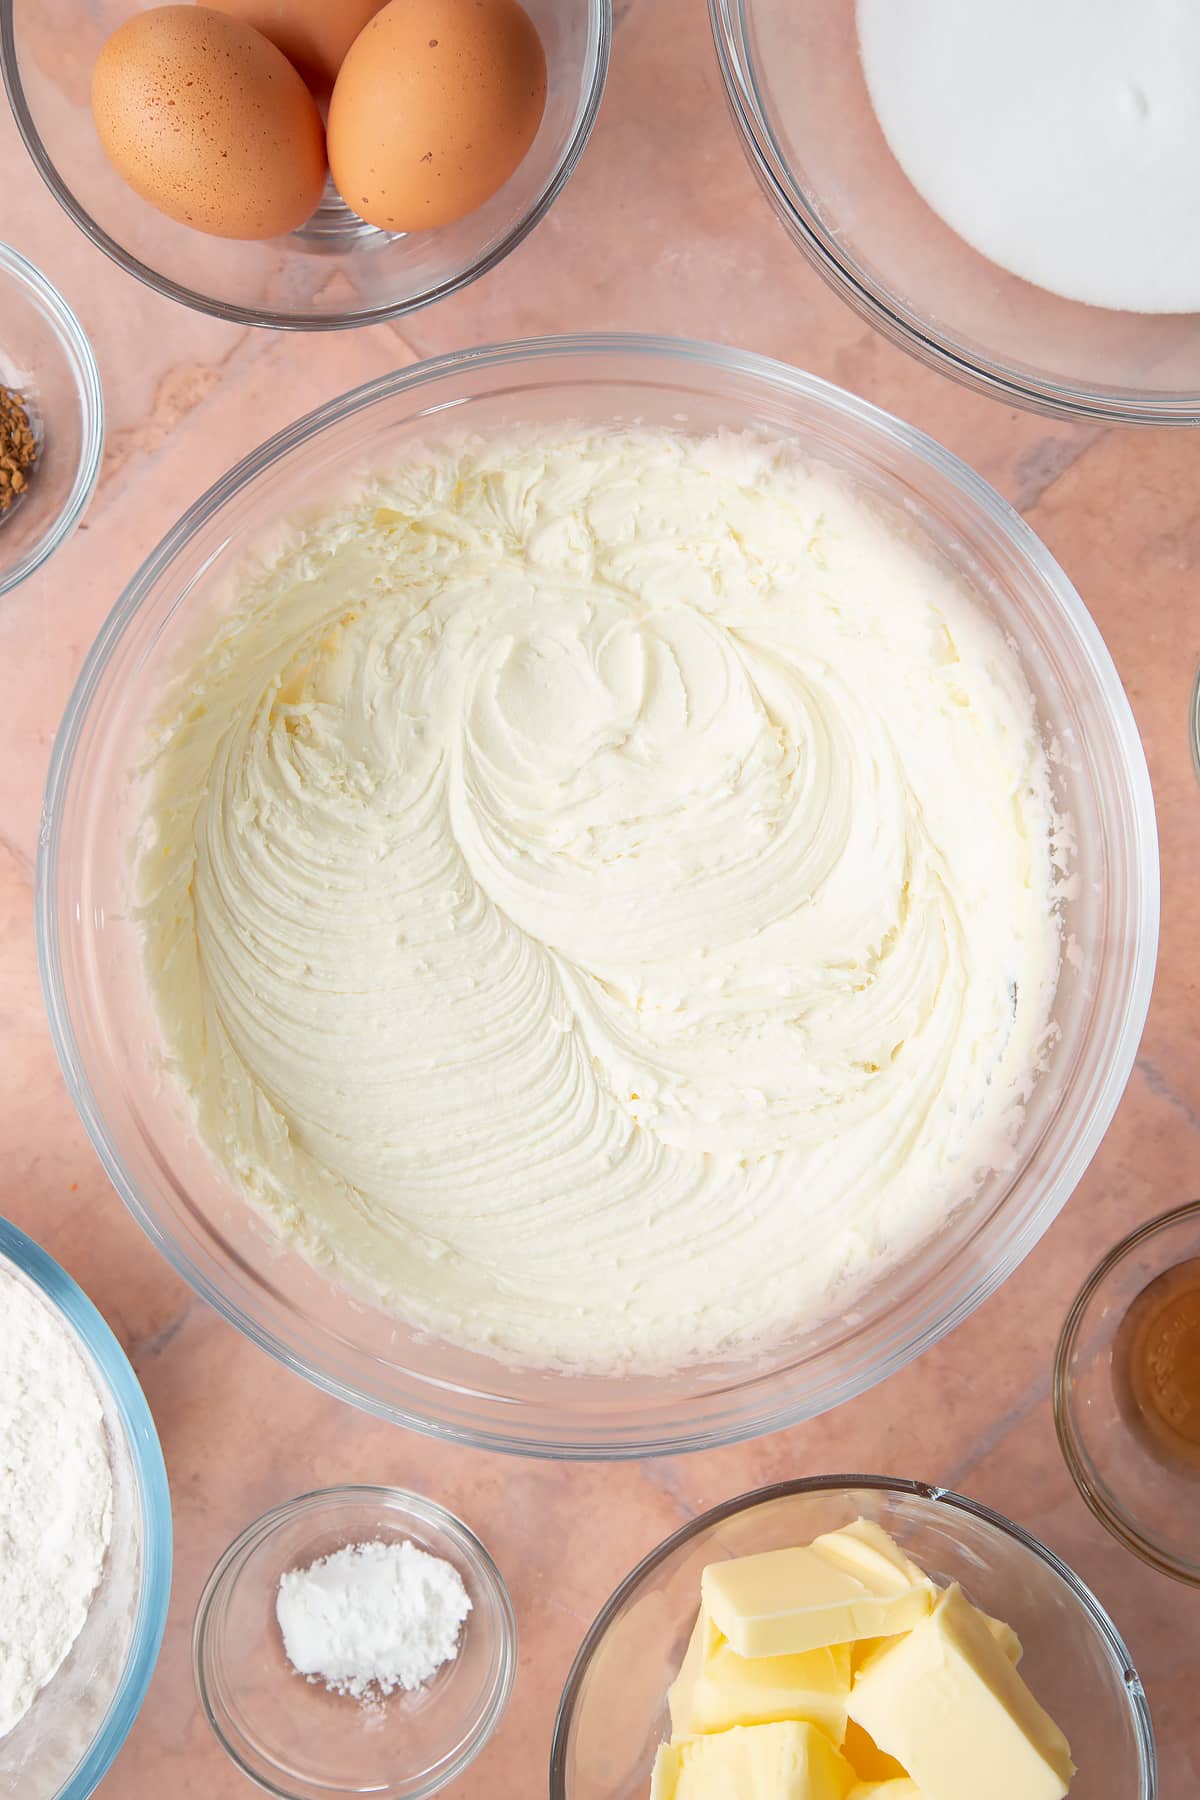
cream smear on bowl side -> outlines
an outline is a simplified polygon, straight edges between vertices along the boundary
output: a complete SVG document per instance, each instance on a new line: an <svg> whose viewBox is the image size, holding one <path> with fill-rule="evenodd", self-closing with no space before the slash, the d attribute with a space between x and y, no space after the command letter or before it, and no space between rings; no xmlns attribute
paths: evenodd
<svg viewBox="0 0 1200 1800"><path fill-rule="evenodd" d="M1001 1167L1046 1034L1058 967L1048 766L1020 663L976 597L828 473L758 440L639 431L532 434L431 449L246 573L238 599L170 694L151 753L151 814L139 861L146 964L174 1064L213 1154L289 1241L351 1285L434 1335L530 1364L594 1370L666 1367L775 1341L828 1309L830 1293L926 1240L989 1168Z"/></svg>
<svg viewBox="0 0 1200 1800"><path fill-rule="evenodd" d="M856 0L862 68L878 122L900 167L931 208L973 248L1012 273L1063 297L1103 308L1156 314L1200 312L1200 237L1193 227L1200 151L1200 9L1170 0Z"/></svg>

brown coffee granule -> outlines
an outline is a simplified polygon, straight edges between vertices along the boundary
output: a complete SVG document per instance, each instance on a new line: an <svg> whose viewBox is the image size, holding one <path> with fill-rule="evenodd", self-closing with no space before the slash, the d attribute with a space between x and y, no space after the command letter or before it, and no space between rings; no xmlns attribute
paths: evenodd
<svg viewBox="0 0 1200 1800"><path fill-rule="evenodd" d="M0 385L0 515L6 512L28 485L29 473L37 458L37 445L26 408L19 394Z"/></svg>

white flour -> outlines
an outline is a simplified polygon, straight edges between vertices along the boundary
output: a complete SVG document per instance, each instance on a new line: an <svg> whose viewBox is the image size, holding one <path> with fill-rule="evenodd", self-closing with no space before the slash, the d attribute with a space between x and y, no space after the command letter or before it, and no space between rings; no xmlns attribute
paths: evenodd
<svg viewBox="0 0 1200 1800"><path fill-rule="evenodd" d="M0 1738L13 1729L66 1658L82 1628L102 1572L111 1528L112 1478L101 1402L74 1342L48 1303L0 1268Z"/></svg>
<svg viewBox="0 0 1200 1800"><path fill-rule="evenodd" d="M281 1578L275 1608L289 1662L311 1680L322 1680L329 1689L362 1699L372 1688L383 1694L418 1688L457 1654L460 1630L472 1604L458 1571L448 1562L433 1556L407 1541L352 1544L302 1569L286 1572Z"/></svg>

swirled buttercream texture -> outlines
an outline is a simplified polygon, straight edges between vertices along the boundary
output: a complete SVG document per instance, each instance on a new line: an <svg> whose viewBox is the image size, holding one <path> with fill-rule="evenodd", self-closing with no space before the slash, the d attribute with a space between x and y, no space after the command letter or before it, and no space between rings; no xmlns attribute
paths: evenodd
<svg viewBox="0 0 1200 1800"><path fill-rule="evenodd" d="M974 594L863 497L777 445L633 430L462 442L398 469L243 573L235 599L173 690L150 752L151 812L139 853L145 956L173 1065L218 1163L303 1253L420 1330L524 1364L581 1369L657 1368L752 1351L802 1328L924 1240L1005 1161L1047 1030L1058 968L1048 767L1019 661Z"/></svg>

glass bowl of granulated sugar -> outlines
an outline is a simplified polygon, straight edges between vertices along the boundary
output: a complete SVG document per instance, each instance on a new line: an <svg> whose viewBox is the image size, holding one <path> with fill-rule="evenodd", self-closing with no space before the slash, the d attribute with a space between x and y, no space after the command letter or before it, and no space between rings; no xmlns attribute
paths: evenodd
<svg viewBox="0 0 1200 1800"><path fill-rule="evenodd" d="M752 167L790 237L821 275L875 329L928 365L1007 404L1080 421L1194 426L1200 418L1200 244L1190 224L1200 135L1200 10L1161 0L1101 8L1085 0L864 0L831 7L812 0L708 0L728 100Z"/></svg>
<svg viewBox="0 0 1200 1800"><path fill-rule="evenodd" d="M172 1520L166 1472L150 1409L124 1352L91 1301L47 1253L0 1217L0 1396L4 1474L0 1495L0 1793L26 1800L86 1800L105 1776L139 1712L159 1654L171 1586Z"/></svg>
<svg viewBox="0 0 1200 1800"><path fill-rule="evenodd" d="M376 1800L424 1800L461 1774L481 1751L505 1711L515 1676L518 1643L514 1613L503 1578L485 1547L466 1525L430 1499L393 1488L351 1485L310 1493L277 1506L245 1529L214 1567L198 1606L193 1639L194 1672L202 1708L225 1751L244 1773L280 1800L327 1800L369 1794Z"/></svg>

